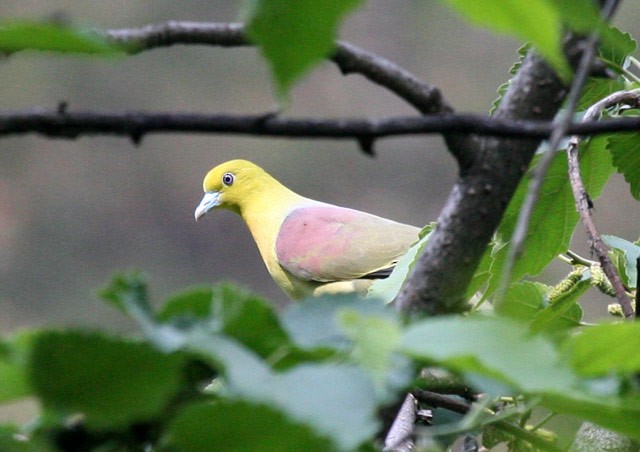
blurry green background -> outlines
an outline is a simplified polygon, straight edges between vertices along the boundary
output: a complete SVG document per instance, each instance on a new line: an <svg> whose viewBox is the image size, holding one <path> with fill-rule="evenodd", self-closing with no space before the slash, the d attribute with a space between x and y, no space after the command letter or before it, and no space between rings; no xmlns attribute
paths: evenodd
<svg viewBox="0 0 640 452"><path fill-rule="evenodd" d="M376 142L377 158L368 158L350 141L293 140L216 135L147 135L138 148L122 137L86 137L75 140L50 140L31 135L0 140L0 332L36 325L89 325L126 330L117 312L97 300L94 293L117 269L139 269L149 275L153 295L157 301L190 285L232 280L280 303L286 300L265 270L251 237L239 218L228 212L217 212L196 223L192 214L202 194L201 180L208 169L226 160L241 157L255 161L297 192L316 199L360 209L419 226L435 219L455 179L455 165L438 136L389 139ZM266 67L255 49L176 46L112 60L25 52L0 60L1 110L52 107L64 99L72 109L256 113L274 110L275 102ZM392 60L442 89L447 98L459 112L487 112L517 55L518 42L468 26L444 6L435 1L373 0L346 21L340 37ZM168 20L237 21L240 3L235 1L2 1L0 16L35 19L62 18L78 25L102 28L134 27ZM334 117L346 116L375 117L416 113L405 103L355 74L344 78L333 64L325 63L295 88L287 115ZM596 204L596 218L603 231L633 240L637 238L638 209L620 178L608 186L605 199ZM626 1L615 22L636 37L640 36L640 2ZM588 247L579 241L575 251L588 256ZM560 266L552 280L569 270Z"/></svg>

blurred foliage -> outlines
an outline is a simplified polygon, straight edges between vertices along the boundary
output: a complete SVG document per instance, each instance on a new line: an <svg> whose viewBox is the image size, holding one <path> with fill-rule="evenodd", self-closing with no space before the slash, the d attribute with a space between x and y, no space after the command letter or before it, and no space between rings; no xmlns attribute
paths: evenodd
<svg viewBox="0 0 640 452"><path fill-rule="evenodd" d="M550 412L591 422L640 440L640 360L634 358L639 336L638 325L623 323L585 325L580 301L588 287L601 287L601 271L586 259L572 261L572 272L554 287L525 279L544 270L558 253L567 251L577 220L566 177L566 162L559 153L542 190L525 248L502 300L492 307L511 233L526 190L526 176L512 202L468 292L473 307L467 315L425 319L403 319L386 304L398 291L429 236L430 227L388 280L375 286L367 299L350 296L309 299L278 312L267 300L228 284L192 288L154 304L144 276L135 272L117 274L99 296L138 326L136 334L115 334L102 329L40 327L0 337L0 404L27 399L38 401L38 419L24 425L0 424L0 450L264 450L266 446L279 450L372 450L381 446L378 436L383 428L378 413L398 401L416 384L425 389L441 387L416 376L416 370L431 365L480 395L469 400L445 393L469 408L465 417L443 408L434 411L434 427L417 432L418 440L437 440L446 448L459 434L482 433L488 447L504 441L514 450L560 450L560 438L543 423L531 421L537 414ZM579 104L582 109L615 90L635 87L634 76L628 70L628 56L636 47L630 36L604 27L586 1L532 2L530 6L508 2L451 2L475 22L530 40L563 74L567 70L559 50L560 22L578 31L596 28L604 33L601 55L616 73L615 79L591 79ZM253 37L269 60L280 96L286 96L293 83L330 51L338 21L359 2L346 2L315 15L321 7L282 9L283 2L265 0L246 3ZM586 140L581 147L582 172L593 200L616 171L622 173L635 196L640 182L634 163L639 149L620 134ZM84 33L61 25L4 26L4 50L35 49L68 52L101 52L101 44L84 41ZM630 291L637 286L634 262L639 246L612 235L606 240L614 249L614 261ZM300 55L290 53L292 38L281 31L294 21L296 47L306 47L305 37L317 42L311 30L320 32L323 42ZM609 116L638 114L635 109L613 109L605 112ZM421 401L423 408L438 408L437 404Z"/></svg>
<svg viewBox="0 0 640 452"><path fill-rule="evenodd" d="M62 24L57 24L50 22L34 22L6 20L0 23L0 50L7 53L25 50L34 50L93 54L110 55L123 51L111 43L94 31L76 29Z"/></svg>

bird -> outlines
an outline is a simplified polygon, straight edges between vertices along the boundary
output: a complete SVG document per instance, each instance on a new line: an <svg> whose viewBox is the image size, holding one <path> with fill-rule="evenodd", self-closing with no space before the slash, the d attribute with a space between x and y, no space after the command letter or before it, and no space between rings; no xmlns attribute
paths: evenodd
<svg viewBox="0 0 640 452"><path fill-rule="evenodd" d="M203 182L204 196L195 210L196 221L212 210L222 208L238 213L246 224L256 244L268 271L276 283L293 300L330 294L354 292L363 295L375 280L389 276L396 262L419 238L420 228L398 222L368 213L307 198L292 191L256 164L246 160L236 159L221 164L208 171Z"/></svg>

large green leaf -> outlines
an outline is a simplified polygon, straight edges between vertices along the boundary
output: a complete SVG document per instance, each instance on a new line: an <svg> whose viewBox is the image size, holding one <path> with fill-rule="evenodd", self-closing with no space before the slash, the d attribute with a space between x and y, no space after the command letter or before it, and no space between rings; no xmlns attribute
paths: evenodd
<svg viewBox="0 0 640 452"><path fill-rule="evenodd" d="M178 355L161 353L145 343L138 343L97 333L75 332L44 332L38 336L34 345L29 368L31 381L35 391L47 408L67 414L83 412L88 423L95 426L121 426L131 422L147 420L160 415L178 389L183 361Z"/></svg>
<svg viewBox="0 0 640 452"><path fill-rule="evenodd" d="M608 396L597 396L574 390L562 393L544 394L542 401L543 405L549 409L558 413L569 414L594 423L606 428L625 434L636 439L640 439L640 400L637 396L622 398L614 395Z"/></svg>
<svg viewBox="0 0 640 452"><path fill-rule="evenodd" d="M401 343L401 350L416 358L443 365L464 374L476 374L505 383L522 391L531 393L546 392L561 392L577 383L571 370L562 360L553 343L542 335L532 334L523 324L504 318L462 317L442 317L422 321L411 325L405 333Z"/></svg>
<svg viewBox="0 0 640 452"><path fill-rule="evenodd" d="M285 99L293 83L311 68L327 57L335 49L336 30L343 17L359 5L362 0L299 0L295 1L281 0L246 0L245 5L245 19L247 23L247 32L251 40L256 43L269 63L276 83L278 95Z"/></svg>
<svg viewBox="0 0 640 452"><path fill-rule="evenodd" d="M590 376L598 376L607 375L612 372L634 373L640 371L640 356L637 352L640 347L640 324L626 322L614 324L604 324L591 327L569 338L566 345L571 363L576 371L583 375Z"/></svg>
<svg viewBox="0 0 640 452"><path fill-rule="evenodd" d="M224 400L214 403L193 405L188 407L176 417L169 429L170 443L177 446L178 450L197 452L208 452L213 450L221 452L261 452L269 450L283 452L314 451L325 451L330 452L337 449L329 439L320 436L308 427L287 417L280 411L271 406L243 401Z"/></svg>
<svg viewBox="0 0 640 452"><path fill-rule="evenodd" d="M538 275L558 254L566 251L579 217L576 208L568 176L567 159L565 153L558 153L551 165L541 188L538 201L531 217L522 253L516 261L511 274L513 282L527 275ZM493 250L487 250L491 254L492 264L490 269L491 273L487 295L493 293L499 285L504 263L508 252L508 244L515 228L523 201L526 195L530 180L531 170L522 180L507 209L497 233L497 239ZM610 156L604 150L606 139L601 137L595 137L580 148L580 166L583 180L591 199L595 200L601 193L604 186L613 172ZM532 162L532 169L536 166L539 156Z"/></svg>
<svg viewBox="0 0 640 452"><path fill-rule="evenodd" d="M640 132L631 132L629 133L622 133L608 136L607 150L611 153L613 164L629 184L631 193L635 199L640 200Z"/></svg>
<svg viewBox="0 0 640 452"><path fill-rule="evenodd" d="M346 364L303 364L285 372L275 373L257 357L233 341L222 337L213 337L205 334L191 335L185 344L189 349L213 360L222 366L225 379L225 396L244 400L253 403L265 404L284 413L290 420L307 425L320 435L332 438L342 449L352 450L376 432L377 428L375 394L373 382L364 371L354 366Z"/></svg>
<svg viewBox="0 0 640 452"><path fill-rule="evenodd" d="M78 29L63 25L46 22L22 21L6 21L0 22L0 51L11 52L30 49L35 50L77 53L102 54L111 55L123 50L119 47L110 43L103 37L96 33Z"/></svg>
<svg viewBox="0 0 640 452"><path fill-rule="evenodd" d="M496 32L511 35L532 43L535 47L563 77L568 79L571 72L564 56L561 45L562 29L562 18L560 13L553 3L547 0L532 0L525 3L519 0L477 0L473 1L459 0L444 0L471 22L491 29Z"/></svg>
<svg viewBox="0 0 640 452"><path fill-rule="evenodd" d="M626 58L636 50L636 42L629 33L625 33L614 27L607 27L602 34L605 39L601 44L599 50L599 57L611 67L615 69L621 74Z"/></svg>

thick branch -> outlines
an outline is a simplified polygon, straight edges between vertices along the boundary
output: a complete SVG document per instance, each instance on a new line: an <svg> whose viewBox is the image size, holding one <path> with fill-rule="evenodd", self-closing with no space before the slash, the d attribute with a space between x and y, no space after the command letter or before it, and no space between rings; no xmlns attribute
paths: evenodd
<svg viewBox="0 0 640 452"><path fill-rule="evenodd" d="M238 115L160 112L156 113L130 111L106 113L83 111L76 112L58 109L35 109L26 111L0 113L0 136L5 136L36 133L51 137L75 138L82 135L103 134L126 136L138 139L149 133L169 132L220 133L299 138L366 139L408 135L466 133L516 138L539 139L548 137L553 128L553 122L532 120L526 121L466 114L450 114L426 116L393 117L376 119L358 118L345 119L285 118L270 114L250 115ZM605 121L591 121L573 124L569 128L569 133L586 136L619 131L640 130L640 118L628 117Z"/></svg>
<svg viewBox="0 0 640 452"><path fill-rule="evenodd" d="M456 183L440 216L437 227L396 300L397 307L404 312L435 314L449 313L464 310L466 289L519 182L526 170L539 144L540 139L512 139L482 138L474 141L468 140L469 151L479 156L469 168L463 168L460 179ZM566 89L550 67L534 52L530 52L523 61L521 68L513 80L495 115L498 119L525 120L537 119L552 120L566 94Z"/></svg>
<svg viewBox="0 0 640 452"><path fill-rule="evenodd" d="M438 113L451 112L452 108L443 98L439 89L421 80L409 72L390 61L345 42L337 42L335 54L330 58L340 69L343 74L359 73L371 81L390 90L422 113ZM136 53L160 47L166 47L179 44L188 45L204 45L230 47L251 45L245 33L243 24L235 23L208 23L171 21L165 23L148 25L140 28L106 30L106 36L115 43L121 45L130 53Z"/></svg>

